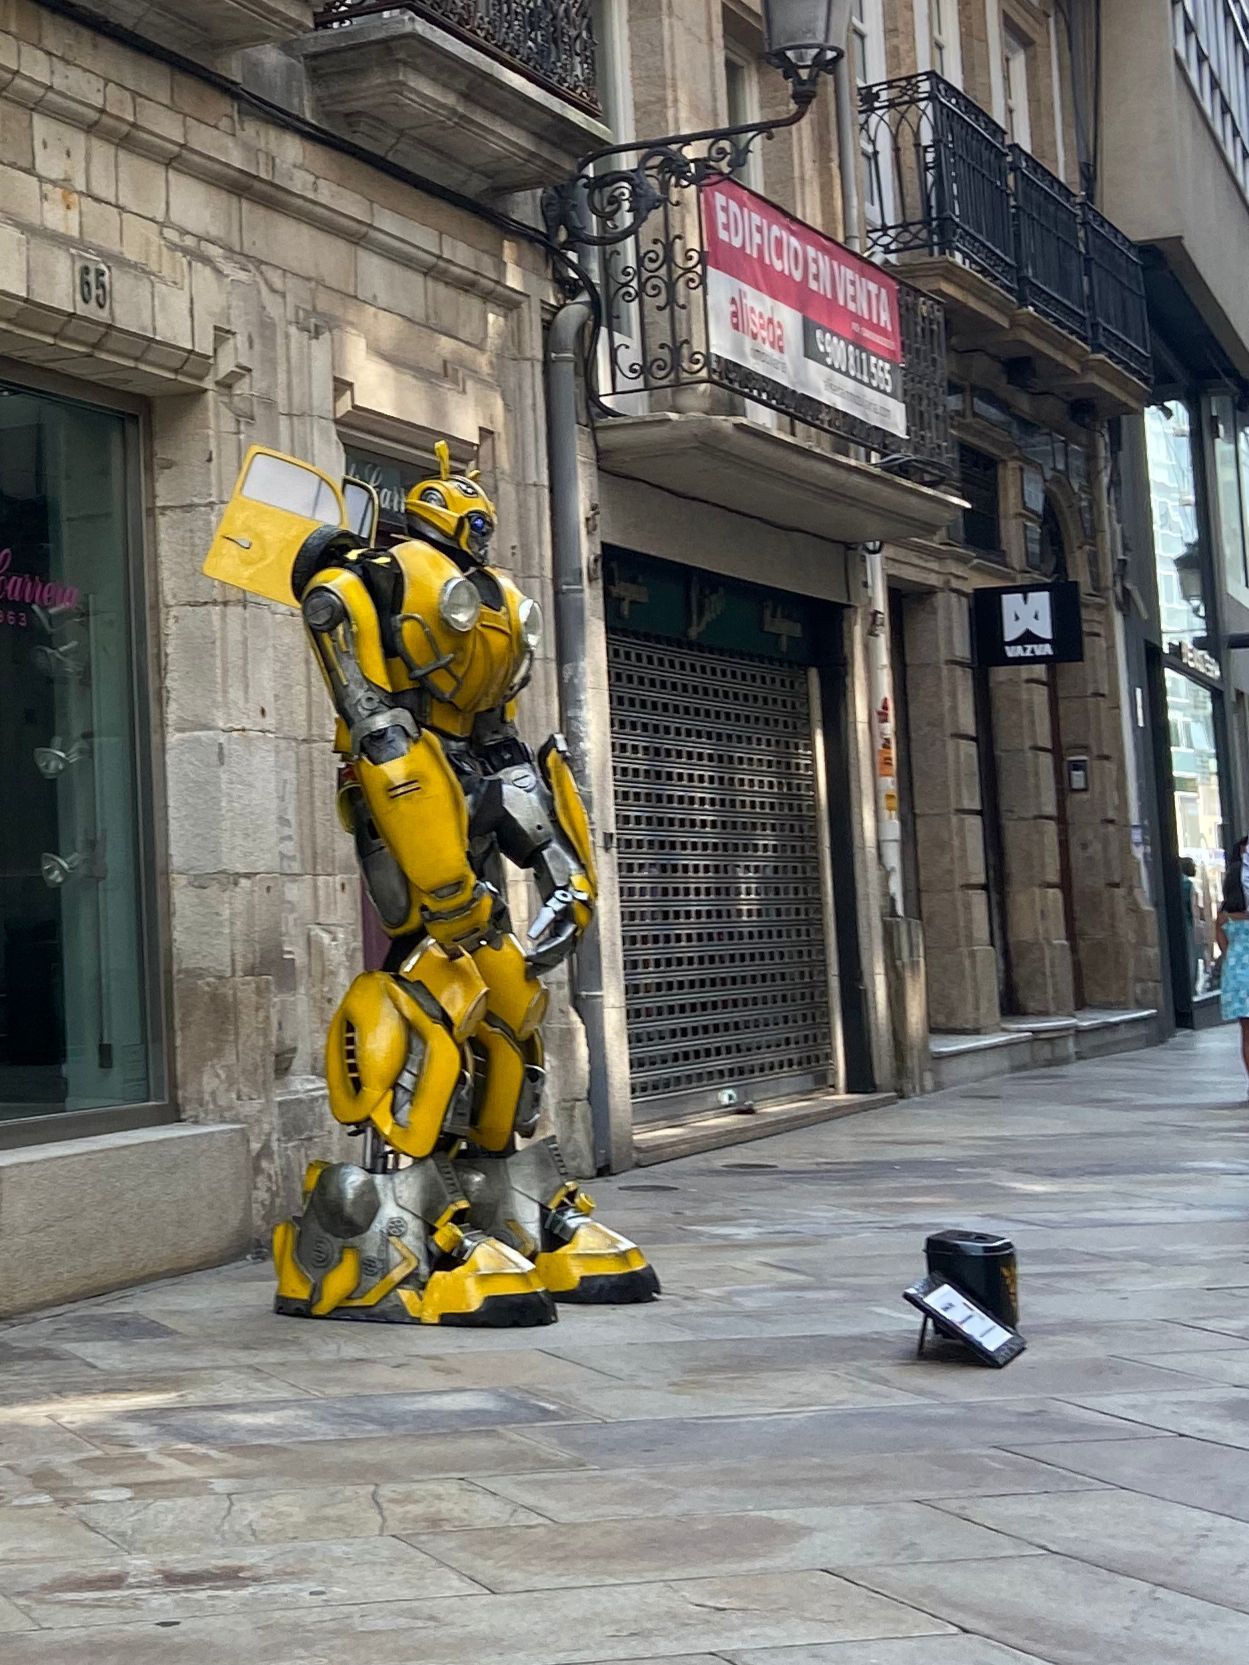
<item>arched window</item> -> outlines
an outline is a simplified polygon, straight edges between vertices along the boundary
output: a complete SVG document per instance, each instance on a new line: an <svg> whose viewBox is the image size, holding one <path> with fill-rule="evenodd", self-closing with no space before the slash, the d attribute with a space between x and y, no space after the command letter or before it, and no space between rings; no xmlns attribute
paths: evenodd
<svg viewBox="0 0 1249 1665"><path fill-rule="evenodd" d="M1061 522L1051 498L1047 495L1043 509L1037 558L1028 564L1049 580L1064 580L1068 577L1067 550Z"/></svg>

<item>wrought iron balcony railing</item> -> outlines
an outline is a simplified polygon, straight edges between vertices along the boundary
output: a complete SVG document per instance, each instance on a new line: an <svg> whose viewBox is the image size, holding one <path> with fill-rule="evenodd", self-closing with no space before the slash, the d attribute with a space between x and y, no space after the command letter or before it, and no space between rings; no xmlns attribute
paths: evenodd
<svg viewBox="0 0 1249 1665"><path fill-rule="evenodd" d="M869 252L885 262L913 256L946 256L993 282L998 289L1144 382L1150 380L1150 340L1141 264L1130 241L1021 146L1008 144L1006 132L971 99L933 72L863 87L860 94L860 122L869 177Z"/></svg>
<svg viewBox="0 0 1249 1665"><path fill-rule="evenodd" d="M1010 154L1004 130L965 94L935 73L928 72L861 88L861 121L873 212L867 234L868 253L887 258L908 254L954 257L1011 293L1017 282L1010 185Z"/></svg>
<svg viewBox="0 0 1249 1665"><path fill-rule="evenodd" d="M792 310L802 302L792 291L786 325L803 343L798 354L846 372L893 407L894 428L879 426L861 414L874 403L866 396L857 414L854 393L838 406L803 391L783 366L784 346L773 378L719 351L732 306L753 326L754 302L743 289L730 301L722 290L709 308L709 287L724 277L708 264L703 216L712 212L704 193L729 176L714 171L699 184L675 176L660 163L648 174L656 202L625 239L603 250L598 260L603 320L595 368L597 401L607 414L633 414L645 408L691 409L687 388L717 387L791 419L796 425L828 434L864 449L877 460L888 458L896 471L936 484L952 473L944 310L940 302L792 220L788 225L837 253L871 283L873 273L896 299L896 327L901 346L900 389L890 367ZM586 219L609 226L620 210L609 179L604 179L600 202L591 187ZM811 255L805 248L795 267L800 292ZM905 408L904 422L897 422L897 404Z"/></svg>
<svg viewBox="0 0 1249 1665"><path fill-rule="evenodd" d="M1021 303L1080 341L1088 341L1089 331L1079 199L1065 184L1020 146L1012 144L1010 152L1018 287L1016 292Z"/></svg>
<svg viewBox="0 0 1249 1665"><path fill-rule="evenodd" d="M432 21L554 92L597 115L601 109L597 86L591 0L397 0L326 0L314 14L317 28L343 28L365 17L406 11Z"/></svg>
<svg viewBox="0 0 1249 1665"><path fill-rule="evenodd" d="M1093 350L1103 354L1139 380L1149 383L1152 377L1149 326L1141 257L1130 239L1086 201L1081 206L1089 301L1090 339Z"/></svg>

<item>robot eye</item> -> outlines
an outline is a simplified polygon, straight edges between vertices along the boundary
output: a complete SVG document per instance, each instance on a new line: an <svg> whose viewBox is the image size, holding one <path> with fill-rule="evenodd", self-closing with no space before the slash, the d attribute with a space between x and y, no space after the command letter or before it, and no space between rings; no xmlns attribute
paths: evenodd
<svg viewBox="0 0 1249 1665"><path fill-rule="evenodd" d="M428 487L420 493L420 500L441 508L446 508L446 497L438 488Z"/></svg>
<svg viewBox="0 0 1249 1665"><path fill-rule="evenodd" d="M489 518L481 512L473 512L468 515L468 525L473 532L482 535L490 532L491 526Z"/></svg>

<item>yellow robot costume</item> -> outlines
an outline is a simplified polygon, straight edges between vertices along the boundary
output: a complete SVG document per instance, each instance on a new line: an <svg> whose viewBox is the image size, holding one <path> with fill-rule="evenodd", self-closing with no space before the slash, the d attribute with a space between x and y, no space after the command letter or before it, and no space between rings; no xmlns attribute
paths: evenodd
<svg viewBox="0 0 1249 1665"><path fill-rule="evenodd" d="M633 1302L653 1299L659 1282L640 1250L593 1219L591 1201L565 1170L553 1140L533 1140L544 1076L541 1025L548 997L539 976L570 955L592 919L596 884L590 827L561 737L551 737L535 758L514 729L514 700L527 682L542 626L538 606L486 562L497 517L473 474L452 473L447 446L439 444L440 475L415 486L406 499L409 538L388 549L373 546L375 508L354 481L340 487L311 466L260 448L250 451L204 568L209 575L299 607L338 717L339 811L391 946L385 969L357 976L332 1021L325 1069L332 1114L365 1141L361 1165L312 1163L305 1178L302 1212L274 1230L278 1312L314 1317L489 1326L550 1323L558 1302ZM500 859L533 872L541 905L523 946L513 933L501 892Z"/></svg>

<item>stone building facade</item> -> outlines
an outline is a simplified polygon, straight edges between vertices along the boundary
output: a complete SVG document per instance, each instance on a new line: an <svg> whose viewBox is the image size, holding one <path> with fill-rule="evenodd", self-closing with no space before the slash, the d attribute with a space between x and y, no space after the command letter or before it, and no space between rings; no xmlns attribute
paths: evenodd
<svg viewBox="0 0 1249 1665"><path fill-rule="evenodd" d="M295 1199L306 1160L352 1147L332 1134L321 1085L323 1033L361 957L361 895L350 842L337 824L330 710L295 613L205 580L200 569L220 509L251 443L290 451L340 475L346 447L392 460L412 479L434 469L433 442L445 435L457 460L477 462L501 512L502 563L551 618L542 362L543 308L552 295L545 252L479 214L387 174L161 54L169 42L240 85L271 87L300 66L277 50L312 23L306 6L146 7L148 49L22 0L5 0L0 18L0 380L22 437L38 432L42 408L107 411L134 430L121 489L132 511L123 539L82 555L63 525L39 534L43 559L124 566L135 652L136 723L126 746L136 785L119 817L143 818L141 869L123 875L111 853L90 882L130 924L128 977L144 985L134 1047L145 1055L132 1089L75 1105L64 1060L7 1071L6 1118L27 1139L99 1129L132 1142L155 1190L172 1184L195 1219L219 1206L213 1194L234 1170L237 1132L219 1146L220 1164L180 1174L154 1136L123 1131L170 1120L245 1129L255 1176L254 1228L260 1233ZM566 1004L552 1028L552 1113L583 1166L576 1106L585 1104L584 1066ZM605 136L593 117L570 113L554 133L535 92L541 167ZM100 756L109 622L94 604L76 634L98 645L84 676ZM524 710L535 741L558 724L549 638ZM5 504L52 502L64 482L17 472L17 427L11 429ZM41 792L23 733L6 737L17 791ZM29 676L35 629L9 632L16 676ZM123 953L116 940L93 971L101 999ZM506 184L526 184L535 159L511 156ZM69 910L82 869L66 878L60 905ZM56 1009L72 1053L76 1016ZM29 884L10 909L40 905ZM78 836L62 801L59 836ZM12 938L6 987L20 981ZM105 23L135 8L100 7ZM483 171L498 159L479 146Z"/></svg>
<svg viewBox="0 0 1249 1665"><path fill-rule="evenodd" d="M0 582L72 585L72 605L0 612L0 750L32 809L28 830L0 844L6 889L0 1089L0 1193L30 1197L11 1233L35 1242L43 1206L69 1176L111 1218L121 1194L162 1199L163 1230L123 1233L87 1279L92 1288L233 1253L292 1205L306 1160L353 1148L330 1133L319 1072L325 1024L370 945L351 848L335 822L329 710L293 613L210 583L199 570L216 518L251 443L373 474L393 501L430 467L437 438L478 467L501 512L501 562L552 619L570 588L585 597L577 651L549 636L523 708L536 741L576 710L578 758L592 796L603 893L596 949L553 1005L549 1118L579 1173L804 1120L934 1081L926 1029L1061 1053L1074 1047L1076 1006L1154 1006L1157 947L1133 849L1115 571L1117 422L1145 401L1129 246L1081 205L1076 62L1048 0L858 0L845 72L801 122L756 145L730 185L897 308L906 415L894 431L735 370L709 332L705 197L678 182L663 213L587 262L604 303L592 335L554 278L540 194L607 142L783 116L789 105L752 0L564 0L543 30L500 42L501 11L467 30L440 6L102 0L89 9L0 1ZM1079 585L1086 659L1051 672L976 670L968 604L976 587L1065 575ZM939 120L941 155L974 140L1001 170L1003 247L915 201L907 138ZM555 339L576 375L575 524L552 514ZM1024 179L1081 273L1034 271L1013 242ZM1117 256L1113 340L1105 292L1085 288L1092 235ZM558 232L573 241L593 191L585 175ZM15 1289L15 1306L81 1291L79 1283Z"/></svg>
<svg viewBox="0 0 1249 1665"><path fill-rule="evenodd" d="M1120 508L1116 485L1120 424L1144 405L1151 373L1140 273L1123 289L1136 257L1114 227L1095 217L1087 194L1087 130L1082 39L1070 30L1064 9L1030 0L931 5L886 6L883 82L861 94L869 205L868 244L947 304L951 419L966 510L935 542L888 549L897 687L909 728L909 829L915 853L907 900L924 922L932 1031L1001 1038L1000 1026L1023 1033L1032 1019L1068 1019L1086 1007L1155 1014L1161 997L1156 922L1135 849L1142 816L1130 780L1128 694L1116 573ZM1083 663L976 670L969 603L977 587L1060 579L1078 584L1084 641ZM933 1057L976 1064L976 1046L946 1041ZM931 173L915 177L912 142L934 145ZM1057 1026L1036 1027L1044 1048Z"/></svg>

